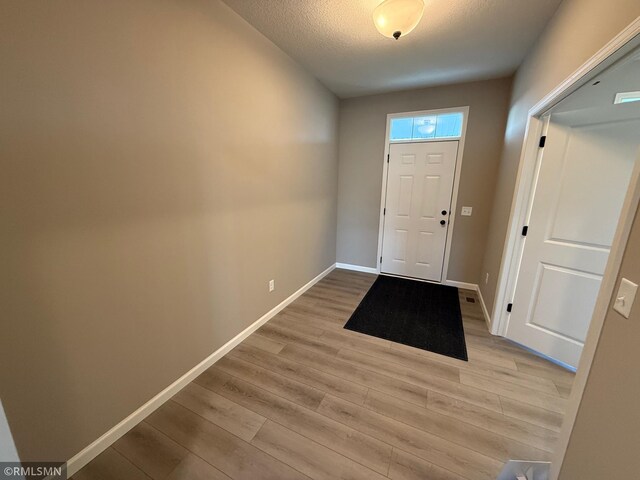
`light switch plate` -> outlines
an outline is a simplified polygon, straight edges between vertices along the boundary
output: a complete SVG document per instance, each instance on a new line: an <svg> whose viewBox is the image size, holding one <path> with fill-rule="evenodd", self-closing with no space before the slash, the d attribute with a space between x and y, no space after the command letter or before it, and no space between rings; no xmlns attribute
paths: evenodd
<svg viewBox="0 0 640 480"><path fill-rule="evenodd" d="M463 206L461 210L461 215L464 216L471 216L472 214L472 207Z"/></svg>
<svg viewBox="0 0 640 480"><path fill-rule="evenodd" d="M614 310L615 310L626 318L629 318L630 312L633 305L638 287L638 285L624 278L623 278L619 287L614 304Z"/></svg>

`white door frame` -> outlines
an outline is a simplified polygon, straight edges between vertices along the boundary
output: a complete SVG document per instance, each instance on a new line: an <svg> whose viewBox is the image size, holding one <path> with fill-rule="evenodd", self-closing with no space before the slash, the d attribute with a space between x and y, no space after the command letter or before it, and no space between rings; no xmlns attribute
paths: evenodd
<svg viewBox="0 0 640 480"><path fill-rule="evenodd" d="M382 181L377 258L376 263L376 272L381 274L381 258L383 246L384 222L384 209L386 204L388 173L388 156L390 152L390 145L398 143L415 143L459 141L458 150L456 158L453 188L452 192L451 211L449 219L443 264L442 279L441 283L445 284L450 283L447 276L453 231L457 212L457 201L468 119L470 107L466 106L458 107L387 114L385 137L385 145L383 159L383 177ZM405 140L391 142L389 137L391 120L395 118L399 118L434 115L455 112L463 112L463 118L462 129L460 138L448 138ZM461 282L451 282L458 286Z"/></svg>
<svg viewBox="0 0 640 480"><path fill-rule="evenodd" d="M535 167L539 149L538 141L543 131L544 123L541 116L552 107L606 67L603 63L622 48L640 44L640 17L638 17L580 67L529 110L524 142L521 155L500 272L492 317L491 332L498 335L504 335L509 319L506 309L507 299L513 298L524 243L519 231L525 224ZM550 480L558 479L599 340L630 232L640 201L640 158L634 168L608 260L580 361L551 465Z"/></svg>

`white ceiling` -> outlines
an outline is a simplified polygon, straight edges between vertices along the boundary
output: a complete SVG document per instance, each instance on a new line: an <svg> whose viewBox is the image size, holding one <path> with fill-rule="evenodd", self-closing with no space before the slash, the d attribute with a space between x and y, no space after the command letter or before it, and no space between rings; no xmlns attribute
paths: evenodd
<svg viewBox="0 0 640 480"><path fill-rule="evenodd" d="M555 11L561 0L426 0L424 17L413 32L397 41L380 36L373 23L372 11L382 0L223 0L236 12L306 68L341 98L388 91L499 77L513 73Z"/></svg>

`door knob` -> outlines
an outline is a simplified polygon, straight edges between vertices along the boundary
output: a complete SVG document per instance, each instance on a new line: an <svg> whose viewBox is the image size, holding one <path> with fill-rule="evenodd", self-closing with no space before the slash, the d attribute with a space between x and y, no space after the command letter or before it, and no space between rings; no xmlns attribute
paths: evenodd
<svg viewBox="0 0 640 480"><path fill-rule="evenodd" d="M442 215L447 215L447 210L442 210Z"/></svg>
<svg viewBox="0 0 640 480"><path fill-rule="evenodd" d="M446 223L446 221L445 220L441 220L440 223L440 224L444 226Z"/></svg>

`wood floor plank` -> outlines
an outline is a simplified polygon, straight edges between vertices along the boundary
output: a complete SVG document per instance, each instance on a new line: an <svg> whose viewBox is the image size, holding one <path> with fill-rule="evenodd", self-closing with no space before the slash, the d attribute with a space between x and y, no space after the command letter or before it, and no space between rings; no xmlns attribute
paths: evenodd
<svg viewBox="0 0 640 480"><path fill-rule="evenodd" d="M551 379L523 372L517 368L516 362L500 362L501 365L492 364L478 359L477 357L471 358L466 362L454 359L440 355L436 357L430 352L425 352L427 355L422 354L415 351L402 350L405 356L411 358L420 357L421 355L428 356L437 362L443 362L456 367L460 370L466 370L472 373L523 386L546 393L554 395L558 395L559 392L556 384ZM420 359L413 360L413 365L419 365ZM409 365L408 361L398 359L395 360ZM392 346L391 351L400 350L400 349Z"/></svg>
<svg viewBox="0 0 640 480"><path fill-rule="evenodd" d="M290 328L296 328L297 325L302 324L309 324L324 330L335 331L342 331L344 323L344 320L337 320L333 318L320 315L313 316L292 311L285 311L278 319L274 318L271 322Z"/></svg>
<svg viewBox="0 0 640 480"><path fill-rule="evenodd" d="M308 477L244 441L173 401L169 401L148 417L148 422L153 426L167 435L177 442L187 447L194 453L221 471L235 480L255 480L256 478L274 480L290 479L295 480L309 479Z"/></svg>
<svg viewBox="0 0 640 480"><path fill-rule="evenodd" d="M250 362L302 383L360 405L364 402L368 388L326 373L287 359L283 357L265 352L247 345L243 344L233 350L230 356Z"/></svg>
<svg viewBox="0 0 640 480"><path fill-rule="evenodd" d="M359 281L355 282L347 280L342 281L338 280L334 280L330 279L324 279L312 287L309 291L323 292L330 297L334 296L345 297L362 297L364 289L368 288L368 282Z"/></svg>
<svg viewBox="0 0 640 480"><path fill-rule="evenodd" d="M290 343L295 343L304 346L304 347L326 355L334 355L338 353L338 348L332 347L326 343L318 341L289 329L273 324L268 324L268 323L256 331L261 335L275 341L287 344Z"/></svg>
<svg viewBox="0 0 640 480"><path fill-rule="evenodd" d="M429 375L434 375L452 381L459 382L459 368L439 361L426 358L419 358L390 348L390 342L386 341L378 345L368 341L363 341L358 337L351 336L351 332L346 333L342 332L328 332L326 330L320 338L321 341L325 341L331 345L339 346L343 349L347 349L357 351L397 365L401 365L419 371L428 371Z"/></svg>
<svg viewBox="0 0 640 480"><path fill-rule="evenodd" d="M242 380L231 376L215 368L211 368L197 379L202 385L213 390L217 393L304 436L380 473L386 474L391 453L391 447L384 443L341 423L303 407Z"/></svg>
<svg viewBox="0 0 640 480"><path fill-rule="evenodd" d="M422 358L427 358L460 368L465 368L475 370L491 369L500 368L506 370L518 371L515 362L507 363L497 366L494 364L486 362L477 358L469 358L467 362L437 354L432 352L405 345L392 342L390 348L393 350L398 350L406 354L408 354Z"/></svg>
<svg viewBox="0 0 640 480"><path fill-rule="evenodd" d="M120 480L124 479L131 480L148 480L151 478L114 449L108 448L84 467L71 478L74 480Z"/></svg>
<svg viewBox="0 0 640 480"><path fill-rule="evenodd" d="M310 322L320 319L324 319L326 321L337 325L344 326L350 315L351 310L349 312L338 313L334 310L329 310L325 304L316 304L314 305L297 305L289 307L282 312L289 316L293 316L307 320Z"/></svg>
<svg viewBox="0 0 640 480"><path fill-rule="evenodd" d="M367 468L343 456L332 450L269 420L252 440L252 444L315 480L332 480L336 479L353 480L382 480L386 477Z"/></svg>
<svg viewBox="0 0 640 480"><path fill-rule="evenodd" d="M358 305L360 297L358 294L353 294L343 290L337 291L332 288L326 288L323 286L316 286L307 291L305 295L310 298L321 301L325 301L330 298L332 302L331 306L336 307L334 306L344 307L347 309L353 309Z"/></svg>
<svg viewBox="0 0 640 480"><path fill-rule="evenodd" d="M254 333L244 340L241 345L252 346L263 350L272 353L276 354L280 352L285 345L284 343L278 342L272 340L262 336L256 333Z"/></svg>
<svg viewBox="0 0 640 480"><path fill-rule="evenodd" d="M548 365L534 365L522 362L523 361L516 361L516 364L519 371L531 375L552 380L554 383L566 386L571 387L575 378L575 374L558 366L556 366L547 361Z"/></svg>
<svg viewBox="0 0 640 480"><path fill-rule="evenodd" d="M360 348L356 350L346 347L338 352L337 357L355 363L365 365L369 365L377 371L383 372L385 369L393 374L392 376L400 375L400 376L413 379L412 383L416 382L423 383L422 377L427 376L431 377L434 376L454 382L459 383L459 368L434 361L426 360L422 362L417 361L413 362L408 359L401 353L390 349L374 348Z"/></svg>
<svg viewBox="0 0 640 480"><path fill-rule="evenodd" d="M171 399L176 402L231 433L246 441L250 441L265 422L266 418L231 401L195 383L191 383Z"/></svg>
<svg viewBox="0 0 640 480"><path fill-rule="evenodd" d="M385 359L389 361L422 370L430 370L432 366L438 370L442 369L441 377L453 380L459 380L458 373L459 368L463 368L467 366L468 362L443 355L402 344L391 342L388 350L376 349L362 352ZM330 338L325 332L323 338ZM352 348L356 350L361 350L358 348Z"/></svg>
<svg viewBox="0 0 640 480"><path fill-rule="evenodd" d="M496 355L489 352L484 349L474 345L472 342L467 342L467 353L470 361L476 361L504 368L518 370L514 359L508 355Z"/></svg>
<svg viewBox="0 0 640 480"><path fill-rule="evenodd" d="M189 453L186 449L143 421L114 443L113 448L153 479L158 480L165 479L182 461Z"/></svg>
<svg viewBox="0 0 640 480"><path fill-rule="evenodd" d="M418 429L367 409L334 397L327 395L318 409L318 412L359 430L363 433L389 443L393 446L413 454L431 463L470 479L479 480L494 480L502 467L503 463L494 459L448 441L440 437Z"/></svg>
<svg viewBox="0 0 640 480"><path fill-rule="evenodd" d="M334 312L338 315L349 315L357 306L359 302L357 299L351 298L349 299L344 297L334 296L333 297L330 304L324 304L323 309ZM329 294L325 294L309 292L309 297L320 302L325 302L329 299Z"/></svg>
<svg viewBox="0 0 640 480"><path fill-rule="evenodd" d="M477 388L441 378L437 376L404 367L357 352L348 350L341 350L336 358L348 360L352 364L357 365L375 372L379 372L396 379L424 388L428 391L436 391L457 398L461 398L486 408L501 412L498 396L493 393ZM427 367L424 372L429 372Z"/></svg>
<svg viewBox="0 0 640 480"><path fill-rule="evenodd" d="M391 341L384 339L341 328L341 329L326 330L319 339L337 347L348 348L355 348L370 349L374 351L380 351L385 352L390 351Z"/></svg>
<svg viewBox="0 0 640 480"><path fill-rule="evenodd" d="M572 386L568 386L562 383L556 383L555 385L559 393L562 398L568 399L570 395L572 390Z"/></svg>
<svg viewBox="0 0 640 480"><path fill-rule="evenodd" d="M234 356L227 356L220 360L216 365L216 367L230 374L262 388L275 394L291 400L295 403L313 410L320 404L325 393L322 391L299 382L294 381L287 377L240 359Z"/></svg>
<svg viewBox="0 0 640 480"><path fill-rule="evenodd" d="M166 480L232 480L228 476L208 463L193 454L189 453L187 457L181 462L167 478Z"/></svg>
<svg viewBox="0 0 640 480"><path fill-rule="evenodd" d="M331 274L323 279L323 282L334 282L345 281L350 283L348 284L361 284L365 288L369 288L376 280L378 275L373 273L358 272L346 269L336 268Z"/></svg>
<svg viewBox="0 0 640 480"><path fill-rule="evenodd" d="M432 410L422 408L376 391L370 391L365 403L365 407L378 413L406 424L433 434L474 451L504 462L510 459L524 458L534 461L545 461L550 460L548 452L533 447L495 433L438 413Z"/></svg>
<svg viewBox="0 0 640 480"><path fill-rule="evenodd" d="M270 325L282 326L282 327L291 329L297 333L313 338L318 338L324 333L323 329L309 321L295 321L287 312L281 312L269 321Z"/></svg>
<svg viewBox="0 0 640 480"><path fill-rule="evenodd" d="M475 426L486 429L503 436L551 453L557 440L558 435L555 431L536 425L462 401L433 392L428 392L427 408Z"/></svg>
<svg viewBox="0 0 640 480"><path fill-rule="evenodd" d="M388 475L392 480L464 480L464 478L447 470L425 461L420 458L400 450L394 449L391 463Z"/></svg>
<svg viewBox="0 0 640 480"><path fill-rule="evenodd" d="M359 293L363 295L371 286L375 282L376 276L372 279L360 278L350 275L331 275L318 282L318 286L323 287L328 287L335 291L341 291L344 289L347 291L351 291L354 293Z"/></svg>
<svg viewBox="0 0 640 480"><path fill-rule="evenodd" d="M509 340L499 337L495 337L492 346L482 345L478 345L476 350L482 350L485 355L497 359L501 359L508 360L534 366L539 366L547 369L552 363L545 359L521 348Z"/></svg>
<svg viewBox="0 0 640 480"><path fill-rule="evenodd" d="M566 406L566 399L561 398L558 394L554 395L550 395L518 385L464 372L460 372L460 380L462 384L466 385L489 392L493 392L499 396L508 398L558 413L564 413Z"/></svg>
<svg viewBox="0 0 640 480"><path fill-rule="evenodd" d="M465 327L465 331L470 331L475 334L477 334L489 339L492 337L487 330L486 320L483 312L478 309L475 305L471 305L461 300L461 312L463 316L463 323Z"/></svg>
<svg viewBox="0 0 640 480"><path fill-rule="evenodd" d="M503 413L507 416L515 418L558 432L560 431L563 418L563 414L544 409L530 404L504 397L500 397Z"/></svg>
<svg viewBox="0 0 640 480"><path fill-rule="evenodd" d="M286 307L286 309L289 309L298 306L313 306L317 304L318 302L314 299L309 298L304 295L303 295L299 297Z"/></svg>
<svg viewBox="0 0 640 480"><path fill-rule="evenodd" d="M356 295L361 295L363 291L369 290L368 289L373 282L365 279L360 279L348 276L343 276L339 278L335 276L326 277L317 283L316 286L322 288L326 288L333 292L349 292Z"/></svg>
<svg viewBox="0 0 640 480"><path fill-rule="evenodd" d="M514 384L544 393L557 396L559 393L555 383L549 379L527 374L520 371L501 367L495 366L491 368L466 368L470 373L509 383Z"/></svg>
<svg viewBox="0 0 640 480"><path fill-rule="evenodd" d="M348 318L355 309L355 307L346 308L342 307L337 310L330 305L328 300L315 300L314 304L306 303L295 303L286 308L283 312L311 318L327 318L327 319L337 323L345 323Z"/></svg>
<svg viewBox="0 0 640 480"><path fill-rule="evenodd" d="M288 313L295 313L314 317L321 316L328 319L345 324L355 309L355 306L351 307L339 306L334 305L327 300L324 301L316 300L316 304L312 306L304 305L298 305L288 309Z"/></svg>
<svg viewBox="0 0 640 480"><path fill-rule="evenodd" d="M485 327L480 327L478 321L471 321L467 319L463 321L465 333L465 337L468 347L482 349L490 349L495 347L495 339L486 335Z"/></svg>
<svg viewBox="0 0 640 480"><path fill-rule="evenodd" d="M288 344L278 355L350 381L362 386L372 388L422 406L426 406L426 389L361 367L333 356L321 355L295 344Z"/></svg>

